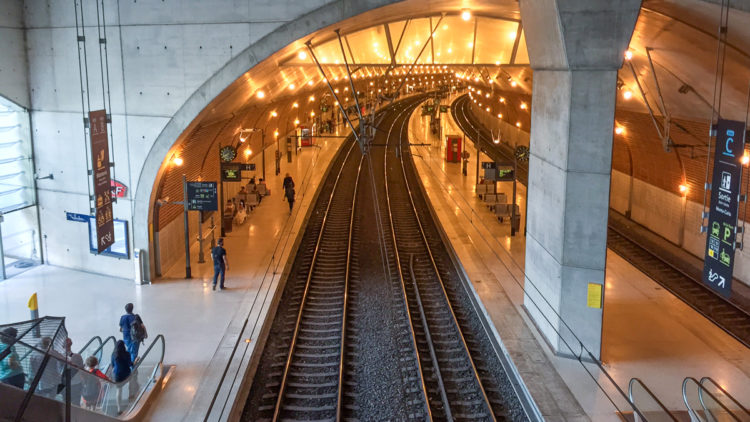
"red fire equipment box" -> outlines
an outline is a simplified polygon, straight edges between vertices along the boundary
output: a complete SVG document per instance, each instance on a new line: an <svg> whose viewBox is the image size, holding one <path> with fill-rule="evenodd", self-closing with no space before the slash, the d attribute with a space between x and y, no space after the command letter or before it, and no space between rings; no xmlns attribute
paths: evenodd
<svg viewBox="0 0 750 422"><path fill-rule="evenodd" d="M462 138L457 135L446 135L446 156L445 158L446 162L460 162L461 158L462 146Z"/></svg>

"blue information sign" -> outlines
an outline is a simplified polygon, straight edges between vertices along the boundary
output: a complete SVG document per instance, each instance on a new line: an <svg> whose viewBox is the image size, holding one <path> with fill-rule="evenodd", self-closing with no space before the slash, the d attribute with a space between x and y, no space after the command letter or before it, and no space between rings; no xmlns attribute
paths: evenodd
<svg viewBox="0 0 750 422"><path fill-rule="evenodd" d="M745 123L739 121L719 120L717 126L716 145L713 170L706 250L704 260L703 281L714 290L727 298L731 296L731 290L736 242L735 243L742 172L741 158L744 152L745 134Z"/></svg>

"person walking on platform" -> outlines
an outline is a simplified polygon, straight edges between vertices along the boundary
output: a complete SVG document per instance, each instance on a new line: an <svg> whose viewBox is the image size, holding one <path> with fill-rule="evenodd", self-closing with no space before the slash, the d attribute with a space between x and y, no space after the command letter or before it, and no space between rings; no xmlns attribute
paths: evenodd
<svg viewBox="0 0 750 422"><path fill-rule="evenodd" d="M283 182L284 197L288 200L289 205L290 215L291 215L295 198L295 194L294 187L295 185L293 179L287 172Z"/></svg>
<svg viewBox="0 0 750 422"><path fill-rule="evenodd" d="M216 290L217 279L220 275L220 290L224 290L225 272L229 267L226 251L223 246L224 244L224 238L219 238L217 244L212 250L212 257L214 265L214 272L212 289Z"/></svg>

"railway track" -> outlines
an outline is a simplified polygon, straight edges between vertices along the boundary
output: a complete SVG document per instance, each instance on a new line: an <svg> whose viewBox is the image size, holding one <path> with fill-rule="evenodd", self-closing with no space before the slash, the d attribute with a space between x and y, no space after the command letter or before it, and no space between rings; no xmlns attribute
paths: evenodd
<svg viewBox="0 0 750 422"><path fill-rule="evenodd" d="M750 347L750 314L735 303L728 301L711 290L702 283L701 274L682 270L659 256L658 251L654 251L642 245L625 230L610 223L608 229L607 246L616 253L712 322L747 347ZM489 132L473 120L466 111L469 97L465 96L455 100L451 106L452 114L456 122L469 137L476 140L478 133L484 151L494 160L512 160L512 151L506 146L493 144ZM528 178L528 164L519 165L518 180L526 186Z"/></svg>
<svg viewBox="0 0 750 422"><path fill-rule="evenodd" d="M449 255L420 190L408 147L407 124L411 113L424 98L418 97L397 102L383 111L384 117L370 153L363 157L354 141L334 161L303 237L245 405L242 420L374 420L527 420L524 412L470 297Z"/></svg>
<svg viewBox="0 0 750 422"><path fill-rule="evenodd" d="M391 269L391 278L397 282L415 341L431 417L441 420L504 420L508 416L494 378L482 374L494 374L481 359L480 342L467 333L475 331L468 315L474 315L474 310L465 308L466 302L457 297L468 292L460 289L460 282L434 224L426 204L417 186L418 181L410 156L408 141L408 116L405 116L397 129L392 127L388 134L381 163L374 164L377 173L382 167L384 203L387 218L383 218L385 231L391 235L388 241Z"/></svg>

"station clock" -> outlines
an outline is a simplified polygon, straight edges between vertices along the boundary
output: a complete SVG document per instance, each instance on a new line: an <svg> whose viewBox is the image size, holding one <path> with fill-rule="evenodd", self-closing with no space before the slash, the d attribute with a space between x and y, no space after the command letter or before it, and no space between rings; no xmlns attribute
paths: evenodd
<svg viewBox="0 0 750 422"><path fill-rule="evenodd" d="M529 159L529 148L525 146L519 146L515 149L514 153L516 160L520 162L527 162Z"/></svg>
<svg viewBox="0 0 750 422"><path fill-rule="evenodd" d="M221 160L224 162L231 162L236 158L237 154L237 150L233 146L229 145L222 147L219 152Z"/></svg>

